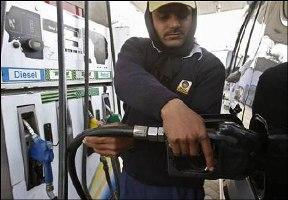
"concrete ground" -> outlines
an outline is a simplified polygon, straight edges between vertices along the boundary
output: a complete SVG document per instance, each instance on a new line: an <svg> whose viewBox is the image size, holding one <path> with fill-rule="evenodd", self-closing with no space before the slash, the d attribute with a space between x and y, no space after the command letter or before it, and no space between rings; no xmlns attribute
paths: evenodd
<svg viewBox="0 0 288 200"><path fill-rule="evenodd" d="M205 196L204 200L205 199L209 200L210 199L220 199L219 184L219 180L206 180L204 184Z"/></svg>

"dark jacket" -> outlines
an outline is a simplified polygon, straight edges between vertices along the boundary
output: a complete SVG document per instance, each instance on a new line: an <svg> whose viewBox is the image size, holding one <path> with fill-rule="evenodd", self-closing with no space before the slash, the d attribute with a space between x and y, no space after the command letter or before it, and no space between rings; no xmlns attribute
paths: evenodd
<svg viewBox="0 0 288 200"><path fill-rule="evenodd" d="M273 131L273 129L280 129L282 128L287 130L287 97L287 68L288 70L287 61L274 67L267 69L259 78L259 79L252 108L252 115L259 114L266 119L270 131ZM254 129L253 124L253 120L250 124L250 129Z"/></svg>
<svg viewBox="0 0 288 200"><path fill-rule="evenodd" d="M192 109L199 114L213 114L220 113L222 94L225 76L225 72L223 64L212 54L201 47L202 53L196 53L189 57L181 58L182 65L181 70L171 76L172 77L168 84L164 84L154 72L154 65L161 53L154 47L150 39L144 38L130 38L125 43L122 48L117 61L115 73L115 82L116 94L124 103L125 114L123 120L124 123L131 125L162 126L162 120L160 114L161 108L170 100L176 98L180 98ZM138 180L147 184L158 185L169 185L193 187L201 187L204 180L192 178L181 178L169 177L167 172L166 149L165 145L160 143L141 141L135 141L133 149L126 152L121 155L123 159L123 167L126 172ZM178 85L183 79L192 82L192 86L187 95L176 91Z"/></svg>
<svg viewBox="0 0 288 200"><path fill-rule="evenodd" d="M271 138L267 141L265 152L265 159L261 165L264 169L265 173L265 199L287 199L288 195L287 187L288 183L288 159L287 152L288 146L287 137L279 140L273 139L273 135L288 135L288 130L287 113L288 109L287 90L287 74L288 70L287 62L268 69L259 77L259 81L257 86L252 108L253 117L256 113L260 115L266 120L268 127L268 131ZM255 119L251 119L249 128L257 132L261 132L260 127ZM259 179L255 180L259 182Z"/></svg>

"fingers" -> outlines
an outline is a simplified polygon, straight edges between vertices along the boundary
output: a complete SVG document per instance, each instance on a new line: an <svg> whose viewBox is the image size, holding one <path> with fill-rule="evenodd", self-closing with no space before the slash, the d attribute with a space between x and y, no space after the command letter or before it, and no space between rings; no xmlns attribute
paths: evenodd
<svg viewBox="0 0 288 200"><path fill-rule="evenodd" d="M107 155L111 156L113 155L117 155L126 150L130 148L133 144L133 138L127 138L107 137L86 137L83 139L83 143L89 147L93 148L95 152L99 153L101 155Z"/></svg>
<svg viewBox="0 0 288 200"><path fill-rule="evenodd" d="M184 142L179 142L169 143L169 147L170 146L172 150L174 155L176 156L183 155L196 155L198 151L197 144L195 149L195 145L194 143L190 145L188 141L182 141ZM190 146L193 146L194 149L190 151Z"/></svg>
<svg viewBox="0 0 288 200"><path fill-rule="evenodd" d="M114 150L118 148L116 147L121 147L123 145L120 140L112 137L86 137L83 139L83 143L87 145L87 146L92 148L103 149L107 148L111 150Z"/></svg>
<svg viewBox="0 0 288 200"><path fill-rule="evenodd" d="M189 143L189 155L191 156L195 156L199 154L199 144L196 142L193 142Z"/></svg>
<svg viewBox="0 0 288 200"><path fill-rule="evenodd" d="M177 156L182 155L187 155L194 156L199 154L199 147L198 143L193 140L194 141L190 141L186 140L185 141L179 142L169 142L169 146L170 146L173 152L173 154Z"/></svg>
<svg viewBox="0 0 288 200"><path fill-rule="evenodd" d="M200 141L202 150L206 161L206 165L209 171L213 171L214 167L214 163L213 152L209 137L208 136L206 137Z"/></svg>
<svg viewBox="0 0 288 200"><path fill-rule="evenodd" d="M177 142L169 142L169 146L170 146L172 150L174 155L187 155L194 156L199 155L199 142L194 140L183 140L185 141Z"/></svg>
<svg viewBox="0 0 288 200"><path fill-rule="evenodd" d="M83 141L84 143L88 145L89 143L90 145L97 144L104 144L108 142L108 141L112 139L112 137L108 138L110 137L95 137L87 136L89 137L85 137Z"/></svg>
<svg viewBox="0 0 288 200"><path fill-rule="evenodd" d="M182 155L189 155L189 143L186 141L182 141L179 146L180 146L181 154Z"/></svg>
<svg viewBox="0 0 288 200"><path fill-rule="evenodd" d="M93 148L95 151L95 149L102 150L106 150L117 151L122 149L122 148L112 144L98 144L97 146L89 144L86 144L86 146Z"/></svg>
<svg viewBox="0 0 288 200"><path fill-rule="evenodd" d="M117 140L115 138L101 137L86 137L83 139L83 143L87 146L95 149L102 150L106 150L104 149L111 150L117 150L119 147L119 145L117 145Z"/></svg>
<svg viewBox="0 0 288 200"><path fill-rule="evenodd" d="M175 156L179 156L181 153L180 145L176 142L169 142L169 146L171 147L172 151Z"/></svg>
<svg viewBox="0 0 288 200"><path fill-rule="evenodd" d="M94 151L99 154L103 156L118 156L120 152L116 152L111 150L103 150L95 149L94 147Z"/></svg>

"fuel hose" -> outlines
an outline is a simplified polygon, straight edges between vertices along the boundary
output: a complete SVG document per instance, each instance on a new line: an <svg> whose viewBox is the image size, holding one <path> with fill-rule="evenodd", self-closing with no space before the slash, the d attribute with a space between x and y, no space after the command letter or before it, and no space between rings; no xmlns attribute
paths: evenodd
<svg viewBox="0 0 288 200"><path fill-rule="evenodd" d="M214 150L214 156L217 161L213 172L209 172L204 169L205 162L203 162L203 167L199 160L204 161L204 157L200 155L199 159L196 159L197 163L185 161L184 166L182 161L172 155L171 150L167 149L168 164L168 171L169 175L177 177L196 177L208 179L217 179L221 178L240 179L247 177L255 167L255 156L262 146L264 137L261 135L246 129L241 125L239 119L234 116L228 115L210 115L208 116L202 116L205 122L207 132ZM77 150L86 136L109 137L132 137L135 139L161 142L165 142L163 127L131 126L120 124L86 130L73 139L67 150L68 168L71 179L76 190L81 199L92 199L90 194L84 191L80 182L77 176L75 164L75 158Z"/></svg>
<svg viewBox="0 0 288 200"><path fill-rule="evenodd" d="M130 126L119 123L120 124L99 127L86 130L73 139L67 150L68 170L73 184L77 192L81 199L92 199L91 195L83 190L82 186L78 178L75 165L75 158L77 150L81 145L83 140L86 136L109 137L109 136L114 137L133 137L136 139L147 139L153 141L157 141L164 142L164 133L163 128L158 128L156 132L152 127L142 126ZM241 123L238 118L231 115L221 114L223 115L201 115L205 121L206 125L217 123L225 121L233 121L237 123Z"/></svg>
<svg viewBox="0 0 288 200"><path fill-rule="evenodd" d="M120 126L115 126L103 127L85 130L84 132L80 134L75 138L73 140L69 146L68 149L67 154L68 164L68 168L71 179L76 190L81 199L92 199L92 198L89 193L85 193L83 190L82 186L77 176L77 174L75 164L75 158L77 150L82 143L83 139L88 136L107 137L111 136L116 137L135 137L135 135L141 137L141 136L146 137L142 134L145 134L143 130L143 133L141 130L131 126L122 125Z"/></svg>

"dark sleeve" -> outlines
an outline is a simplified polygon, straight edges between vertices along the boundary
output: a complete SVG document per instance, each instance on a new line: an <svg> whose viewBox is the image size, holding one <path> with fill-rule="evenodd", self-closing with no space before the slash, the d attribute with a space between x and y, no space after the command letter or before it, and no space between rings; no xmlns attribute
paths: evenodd
<svg viewBox="0 0 288 200"><path fill-rule="evenodd" d="M197 78L197 84L192 92L192 100L191 98L192 103L196 109L194 110L200 114L220 114L221 109L223 90L225 79L225 69L223 65L220 60L214 56L208 60L206 60L200 67L199 75Z"/></svg>
<svg viewBox="0 0 288 200"><path fill-rule="evenodd" d="M265 110L266 104L267 103L265 98L265 94L263 85L263 81L266 79L263 79L263 73L259 78L259 80L256 89L255 95L252 106L252 113L253 115L258 114L263 115L262 111Z"/></svg>
<svg viewBox="0 0 288 200"><path fill-rule="evenodd" d="M159 120L161 119L160 111L165 104L171 99L178 98L177 94L174 93L161 84L154 76L147 72L144 68L145 50L146 52L145 45L147 48L147 43L145 44L141 38L129 38L122 47L120 52L118 56L118 60L116 64L114 84L115 84L116 93L120 99L135 109L140 111L145 114L152 116Z"/></svg>
<svg viewBox="0 0 288 200"><path fill-rule="evenodd" d="M262 124L258 121L255 118L255 114L258 114L265 119L267 119L267 114L262 112L265 111L266 106L268 106L265 98L265 94L263 84L263 73L259 78L258 84L257 85L255 94L252 106L252 117L250 121L249 128L251 130L258 132L262 131L266 131Z"/></svg>
<svg viewBox="0 0 288 200"><path fill-rule="evenodd" d="M252 115L259 114L265 118L269 126L276 127L287 127L287 67L287 62L274 67L267 69L259 78L252 107ZM250 126L254 131L253 126L253 120L251 120Z"/></svg>

